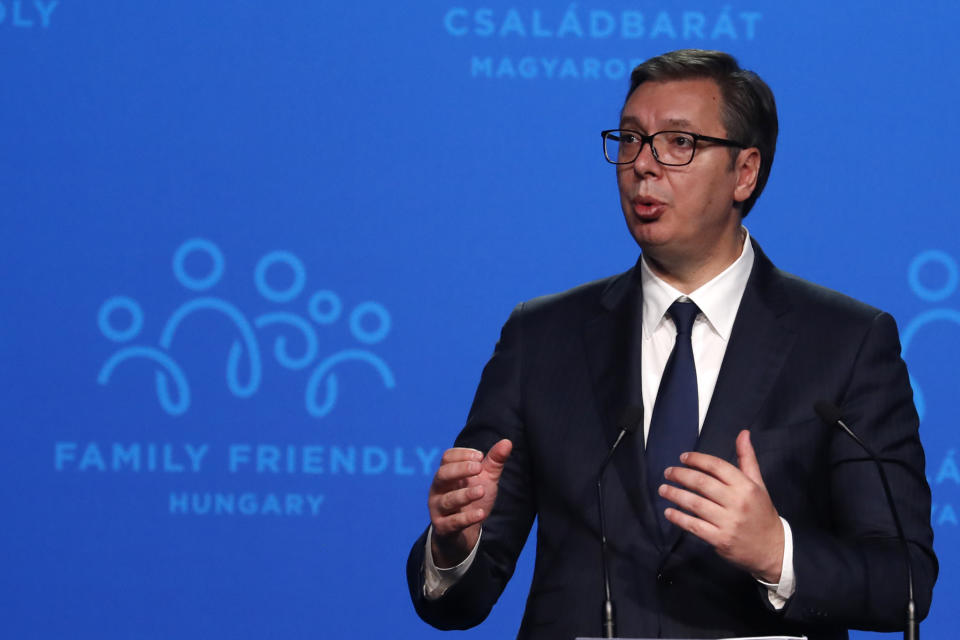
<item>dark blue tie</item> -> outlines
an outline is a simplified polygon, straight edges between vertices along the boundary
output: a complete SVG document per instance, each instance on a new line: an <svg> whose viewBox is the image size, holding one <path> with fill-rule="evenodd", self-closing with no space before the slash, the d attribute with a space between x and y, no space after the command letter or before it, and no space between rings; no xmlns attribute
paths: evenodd
<svg viewBox="0 0 960 640"><path fill-rule="evenodd" d="M648 487L651 493L656 517L665 540L669 539L674 526L666 520L663 514L665 508L676 505L658 496L657 488L665 482L663 472L669 466L679 465L679 454L694 449L697 443L699 416L697 380L691 341L691 332L694 321L700 310L693 302L682 302L678 300L671 305L668 311L677 328L676 341L663 373L653 411L646 443L645 453Z"/></svg>

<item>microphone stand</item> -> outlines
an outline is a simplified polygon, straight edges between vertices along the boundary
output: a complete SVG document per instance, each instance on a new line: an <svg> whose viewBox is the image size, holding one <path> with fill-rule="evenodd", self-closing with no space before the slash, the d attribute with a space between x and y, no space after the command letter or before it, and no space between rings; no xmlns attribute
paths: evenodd
<svg viewBox="0 0 960 640"><path fill-rule="evenodd" d="M604 591L604 598L602 612L602 618L603 638L614 638L616 634L616 621L615 607L611 595L611 590L609 574L609 565L602 484L605 472L617 448L626 435L635 431L643 421L643 411L642 407L631 406L624 413L620 422L622 426L620 432L615 440L601 466L597 481L597 490L599 510L601 542L601 549Z"/></svg>
<svg viewBox="0 0 960 640"><path fill-rule="evenodd" d="M914 583L912 569L906 537L894 502L886 474L879 457L843 421L840 409L834 404L824 401L820 401L814 404L815 410L821 419L828 424L837 425L864 450L873 461L878 469L888 505L892 514L898 536L903 551L908 579L908 601L904 634L904 640L919 640L919 630L916 616L914 594Z"/></svg>

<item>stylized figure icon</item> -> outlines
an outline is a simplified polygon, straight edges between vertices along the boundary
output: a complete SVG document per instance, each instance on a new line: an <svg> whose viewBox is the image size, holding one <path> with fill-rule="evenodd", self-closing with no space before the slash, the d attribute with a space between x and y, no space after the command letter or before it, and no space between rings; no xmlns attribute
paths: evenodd
<svg viewBox="0 0 960 640"><path fill-rule="evenodd" d="M225 377L228 388L235 397L249 398L260 388L263 372L260 347L256 331L276 327L293 330L303 342L302 352L293 353L288 344L288 335L278 335L273 342L273 356L282 367L292 370L303 370L316 360L319 346L316 329L308 320L294 313L280 310L262 314L251 324L237 306L221 298L204 295L181 304L164 324L159 339L159 347L138 345L125 347L111 356L100 369L97 382L106 385L115 369L124 361L137 358L150 360L159 366L155 373L155 388L160 405L170 415L181 415L190 407L190 391L186 375L171 355L175 338L188 319L195 314L213 312L227 319L238 335L231 344L226 361ZM395 381L389 366L377 355L365 349L347 348L328 356L313 369L306 386L306 408L309 414L319 418L328 415L336 404L340 383L332 369L340 363L351 361L366 362L378 374L386 388L393 389ZM174 253L172 266L175 278L187 289L199 293L211 289L222 279L225 269L224 255L215 244L205 239L195 238L184 242ZM254 283L259 293L268 301L282 304L297 299L306 284L306 271L300 259L287 251L274 251L262 256L254 270ZM114 342L126 342L140 334L143 322L143 313L138 303L128 297L116 296L105 301L98 314L98 323L102 333ZM382 341L390 331L390 316L383 306L375 302L365 302L354 308L349 318L351 334L360 342L369 345ZM308 315L319 325L330 325L340 317L342 310L341 300L333 291L317 291L307 303ZM267 273L276 266L286 267L292 276L291 284L281 290L269 284ZM191 275L186 269L185 262L194 254L210 262L209 270L202 276ZM120 327L115 316L125 313L130 316L129 326ZM376 325L372 330L364 326L366 318L373 318ZM317 397L321 383L324 388L323 399L318 402ZM241 374L241 365L245 363L246 376Z"/></svg>
<svg viewBox="0 0 960 640"><path fill-rule="evenodd" d="M226 317L236 328L242 338L242 346L236 342L232 344L227 357L226 378L228 388L235 396L243 398L252 396L259 388L262 374L259 346L253 328L240 310L232 304L222 299L213 297L199 297L185 303L176 309L163 327L160 338L160 346L169 351L172 347L176 332L187 318L199 312L211 311ZM195 238L184 242L174 255L173 262L174 275L185 288L198 292L210 289L221 280L224 270L224 258L218 247L211 242L203 239ZM202 278L189 275L184 266L185 261L191 253L205 253L212 263L210 272ZM167 394L168 384L166 374L158 372L156 378L157 393L160 398ZM241 383L239 371L244 352L247 356L248 368L248 380Z"/></svg>
<svg viewBox="0 0 960 640"><path fill-rule="evenodd" d="M162 408L170 415L180 415L190 407L190 392L186 377L180 366L167 354L152 346L127 346L112 355L102 366L97 378L99 384L106 385L117 366L128 360L140 358L150 360L163 367L157 373L157 377L168 375L173 381L176 388L176 395L172 397L166 385L161 393L158 385L158 398ZM139 305L131 297L115 296L105 301L101 306L98 316L98 323L103 335L116 342L125 342L137 336L142 328L143 315ZM114 312L119 309L127 310L131 317L131 323L126 329L118 329L111 323Z"/></svg>
<svg viewBox="0 0 960 640"><path fill-rule="evenodd" d="M284 303L294 299L302 292L306 279L305 270L301 261L291 253L283 251L275 251L265 255L259 260L254 273L255 284L260 294L266 299L273 302ZM318 340L315 330L308 321L293 313L279 311L261 315L254 320L257 328L272 326L284 326L296 330L302 337L305 345L303 354L298 357L291 356L287 346L287 338L281 334L274 342L274 356L279 363L286 368L294 370L303 369L313 361L318 351ZM292 275L292 284L286 289L276 289L268 283L266 273L274 265L286 265Z"/></svg>
<svg viewBox="0 0 960 640"><path fill-rule="evenodd" d="M331 370L341 363L353 361L363 362L371 366L380 377L385 387L391 390L395 385L395 379L388 365L379 357L370 351L359 349L345 349L325 358L313 371L306 385L306 410L314 417L324 417L334 408L339 392L338 378ZM373 344L382 341L389 332L391 324L390 317L383 305L373 302L364 302L357 306L351 313L349 321L351 333L359 341L366 344ZM342 305L338 297L331 291L319 291L311 298L309 309L312 317L320 324L329 324L338 318L342 309ZM364 317L375 317L377 325L373 330L365 329L363 325ZM323 401L317 402L317 393L322 381L324 383L325 395ZM320 309L321 304L328 308L324 311Z"/></svg>
<svg viewBox="0 0 960 640"><path fill-rule="evenodd" d="M929 302L941 302L956 292L960 278L956 261L942 250L928 250L918 254L912 261L908 271L908 278L911 289L920 299ZM921 328L936 322L948 322L960 326L960 311L944 307L928 309L921 313L909 322L902 334L902 356L906 358L910 347ZM937 265L943 270L944 276L943 282L939 287L931 288L921 283L920 274L929 265ZM926 412L925 398L917 381L911 376L910 381L914 391L914 400L922 422Z"/></svg>

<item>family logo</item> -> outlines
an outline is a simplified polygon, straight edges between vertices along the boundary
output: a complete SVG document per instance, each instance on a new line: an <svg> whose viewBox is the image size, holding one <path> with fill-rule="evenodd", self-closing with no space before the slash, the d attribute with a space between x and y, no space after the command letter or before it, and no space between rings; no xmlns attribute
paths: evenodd
<svg viewBox="0 0 960 640"><path fill-rule="evenodd" d="M221 315L232 327L234 338L227 353L225 383L232 395L238 398L250 398L260 389L264 369L260 332L267 327L276 327L299 335L304 345L301 352L291 353L286 334L277 336L273 343L272 356L281 367L291 370L310 370L304 386L304 405L307 413L317 419L328 415L336 406L340 385L336 369L345 363L358 363L372 370L385 389L395 388L395 379L388 363L367 348L383 341L391 330L391 317L383 305L372 301L362 302L351 310L348 317L350 333L358 344L319 358L318 327L333 325L344 315L343 303L335 291L317 290L305 301L306 317L280 309L249 319L238 306L220 297L205 294L223 278L225 261L221 250L209 240L195 238L186 241L175 251L172 264L175 278L188 291L198 295L180 304L165 322L155 343L134 342L141 337L144 316L140 304L132 298L118 295L108 298L100 307L97 320L100 331L110 341L124 345L103 363L97 376L98 384L106 386L124 363L144 359L155 365L154 388L159 405L168 415L179 416L188 411L191 403L191 389L187 373L174 357L173 347L188 318L200 313ZM258 293L267 301L279 304L293 302L303 292L306 282L306 271L301 260L289 251L272 251L261 257L254 268L254 280ZM208 272L201 277L189 274L184 265L195 254L205 255L210 265ZM287 270L292 279L286 288L276 288L267 281L267 271L276 266Z"/></svg>

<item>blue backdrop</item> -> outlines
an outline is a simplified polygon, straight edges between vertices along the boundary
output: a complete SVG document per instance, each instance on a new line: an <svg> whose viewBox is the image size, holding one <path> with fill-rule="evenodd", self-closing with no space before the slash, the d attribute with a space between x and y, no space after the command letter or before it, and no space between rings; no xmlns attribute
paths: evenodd
<svg viewBox="0 0 960 640"><path fill-rule="evenodd" d="M427 522L426 491L440 454L461 427L483 364L515 302L627 269L638 255L621 219L613 169L603 161L598 131L616 125L630 67L646 57L677 47L725 48L770 82L779 103L782 132L770 184L746 222L778 266L890 310L898 320L922 418L941 575L924 637L952 638L958 596L959 439L953 423L960 357L955 143L960 86L950 58L960 11L954 3L716 2L370 2L0 0L0 193L3 249L0 253L0 470L1 630L3 637L196 638L440 637L417 619L407 599L403 568L409 545ZM527 557L489 621L466 637L509 637L517 629L530 576Z"/></svg>

